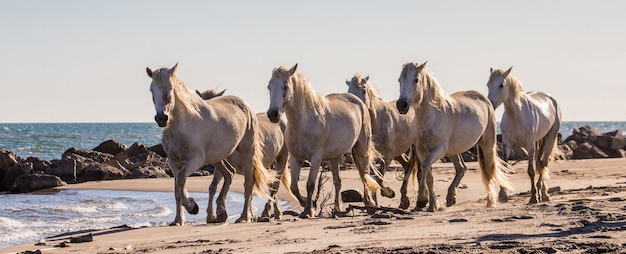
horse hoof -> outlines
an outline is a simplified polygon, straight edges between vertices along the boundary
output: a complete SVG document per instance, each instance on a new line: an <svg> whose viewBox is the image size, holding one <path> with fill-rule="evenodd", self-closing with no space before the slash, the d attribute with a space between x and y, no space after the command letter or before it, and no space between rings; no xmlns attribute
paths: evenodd
<svg viewBox="0 0 626 254"><path fill-rule="evenodd" d="M508 194L507 196L506 192L500 191L498 197L498 201L504 203L504 202L508 202L509 201Z"/></svg>
<svg viewBox="0 0 626 254"><path fill-rule="evenodd" d="M419 201L419 199L416 203L416 208L422 208L426 207L426 206L428 203L428 201Z"/></svg>
<svg viewBox="0 0 626 254"><path fill-rule="evenodd" d="M387 187L384 187L386 188L381 189L381 195L388 198L393 198L395 197L395 193L391 188Z"/></svg>
<svg viewBox="0 0 626 254"><path fill-rule="evenodd" d="M227 214L222 214L218 215L216 220L215 221L215 222L220 223L226 222L227 218L228 218Z"/></svg>
<svg viewBox="0 0 626 254"><path fill-rule="evenodd" d="M206 223L216 223L216 217L213 215L208 215L206 218Z"/></svg>
<svg viewBox="0 0 626 254"><path fill-rule="evenodd" d="M168 225L171 226L181 226L184 224L180 222L172 222Z"/></svg>
<svg viewBox="0 0 626 254"><path fill-rule="evenodd" d="M410 203L408 199L409 198L403 198L402 197L401 202L399 206L400 209L408 209L410 205Z"/></svg>
<svg viewBox="0 0 626 254"><path fill-rule="evenodd" d="M299 218L304 219L308 219L313 218L315 217L311 214L304 212L300 214L299 217Z"/></svg>
<svg viewBox="0 0 626 254"><path fill-rule="evenodd" d="M452 199L448 199L446 202L446 206L448 207L452 206L456 204L456 199L454 198Z"/></svg>
<svg viewBox="0 0 626 254"><path fill-rule="evenodd" d="M536 198L535 198L531 198L528 203L530 205L539 203L538 202Z"/></svg>
<svg viewBox="0 0 626 254"><path fill-rule="evenodd" d="M194 215L199 213L199 207L195 201L193 202L194 206L191 210L187 209L187 210L190 214Z"/></svg>

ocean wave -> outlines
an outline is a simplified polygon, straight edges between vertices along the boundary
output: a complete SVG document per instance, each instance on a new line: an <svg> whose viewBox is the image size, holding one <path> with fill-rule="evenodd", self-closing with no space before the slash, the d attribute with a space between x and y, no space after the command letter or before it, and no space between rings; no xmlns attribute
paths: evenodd
<svg viewBox="0 0 626 254"><path fill-rule="evenodd" d="M124 204L116 201L104 200L98 200L90 199L92 200L87 200L82 203L86 204L91 205L98 207L101 206L106 209L109 210L114 210L118 211L119 210L123 210L129 208Z"/></svg>
<svg viewBox="0 0 626 254"><path fill-rule="evenodd" d="M0 217L0 228L5 228L3 227L15 229L18 228L24 228L25 226L23 223L17 220L12 219L4 217Z"/></svg>
<svg viewBox="0 0 626 254"><path fill-rule="evenodd" d="M83 225L85 225L85 227L91 228L93 224L101 224L121 221L121 217L119 216L114 215L110 216L106 216L90 217L85 217L75 218L69 219L69 221L75 223L79 223Z"/></svg>
<svg viewBox="0 0 626 254"><path fill-rule="evenodd" d="M52 211L62 212L66 212L83 213L96 213L97 211L97 207L93 205L89 206L81 205L68 205L66 206L61 206L45 207L45 209L48 209Z"/></svg>
<svg viewBox="0 0 626 254"><path fill-rule="evenodd" d="M128 217L141 218L157 218L167 216L171 214L172 214L172 210L164 206L159 205L153 209L148 210L130 214L128 214Z"/></svg>

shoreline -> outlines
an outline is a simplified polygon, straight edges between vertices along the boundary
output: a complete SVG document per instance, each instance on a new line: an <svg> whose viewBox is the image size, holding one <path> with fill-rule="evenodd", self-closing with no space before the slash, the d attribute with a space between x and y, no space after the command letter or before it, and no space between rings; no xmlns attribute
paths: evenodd
<svg viewBox="0 0 626 254"><path fill-rule="evenodd" d="M514 165L510 180L516 191L510 192L511 200L492 208L485 208L486 191L482 185L476 163L468 163L469 168L458 190L457 204L434 213L419 211L407 215L382 213L376 218L358 211L339 218L320 218L304 220L288 215L279 220L246 224L207 224L176 227L159 227L122 230L113 229L94 232L94 242L71 244L66 248L49 248L70 236L46 240L49 246L36 246L32 242L0 249L0 254L41 249L43 253L197 253L205 251L215 252L220 251L242 253L281 253L285 252L306 253L317 251L321 253L350 252L374 253L387 251L392 252L492 252L549 251L578 252L587 249L614 251L626 250L623 240L626 235L626 159L603 159L558 161L551 163L548 187L559 187L559 191L551 194L551 201L527 206L529 182L526 172L527 160ZM156 191L172 191L173 178L153 178L91 182L69 185L58 189L90 189ZM454 169L451 163L436 163L434 167L435 188L440 204L444 207L447 187L454 175ZM398 207L400 181L395 180L395 172L388 172L384 178L397 195L393 199L379 197L380 206ZM351 189L363 190L356 170L342 171L342 190ZM189 191L207 192L210 177L192 177L188 182ZM243 176L234 176L230 191L241 191L243 187ZM278 194L280 199L294 202L281 185ZM302 193L308 170L304 170L299 183ZM411 209L414 205L416 192L410 187ZM325 186L325 191L332 191L330 180ZM344 211L351 203L343 203ZM197 216L204 216L204 210Z"/></svg>

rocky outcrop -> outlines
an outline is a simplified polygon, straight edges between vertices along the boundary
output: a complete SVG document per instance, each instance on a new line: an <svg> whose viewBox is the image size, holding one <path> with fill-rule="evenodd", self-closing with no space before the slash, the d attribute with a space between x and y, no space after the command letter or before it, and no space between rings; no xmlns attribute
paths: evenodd
<svg viewBox="0 0 626 254"><path fill-rule="evenodd" d="M16 193L22 193L36 191L65 185L67 184L58 177L53 175L41 174L27 174L17 177L12 185L11 192Z"/></svg>
<svg viewBox="0 0 626 254"><path fill-rule="evenodd" d="M0 148L0 192L25 192L59 186L59 184L74 183L89 181L111 180L115 179L171 177L172 175L166 162L166 158L157 153L164 151L160 145L149 148L140 143L135 143L127 148L119 142L114 140L108 140L93 149L86 149L73 147L68 149L62 154L60 159L49 161L33 157L23 159L9 151Z"/></svg>
<svg viewBox="0 0 626 254"><path fill-rule="evenodd" d="M624 149L626 145L626 139L621 130L611 131L613 132L601 133L589 125L572 130L572 135L567 138L563 141L563 144L569 147L572 151L572 155L570 159L582 159L605 158L622 158L626 156Z"/></svg>

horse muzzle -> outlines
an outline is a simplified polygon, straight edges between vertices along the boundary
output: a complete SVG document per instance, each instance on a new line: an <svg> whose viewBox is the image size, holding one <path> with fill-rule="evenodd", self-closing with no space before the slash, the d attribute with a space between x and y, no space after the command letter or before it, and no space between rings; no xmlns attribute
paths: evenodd
<svg viewBox="0 0 626 254"><path fill-rule="evenodd" d="M280 121L281 113L278 109L274 108L267 110L267 115L269 119L272 123L277 123Z"/></svg>
<svg viewBox="0 0 626 254"><path fill-rule="evenodd" d="M406 114L408 111L410 106L406 99L400 99L398 100L397 100L396 104L397 110L398 108L399 113L404 114Z"/></svg>
<svg viewBox="0 0 626 254"><path fill-rule="evenodd" d="M155 117L155 121L158 125L160 127L166 127L169 119L167 115L162 113L157 113L157 115Z"/></svg>

